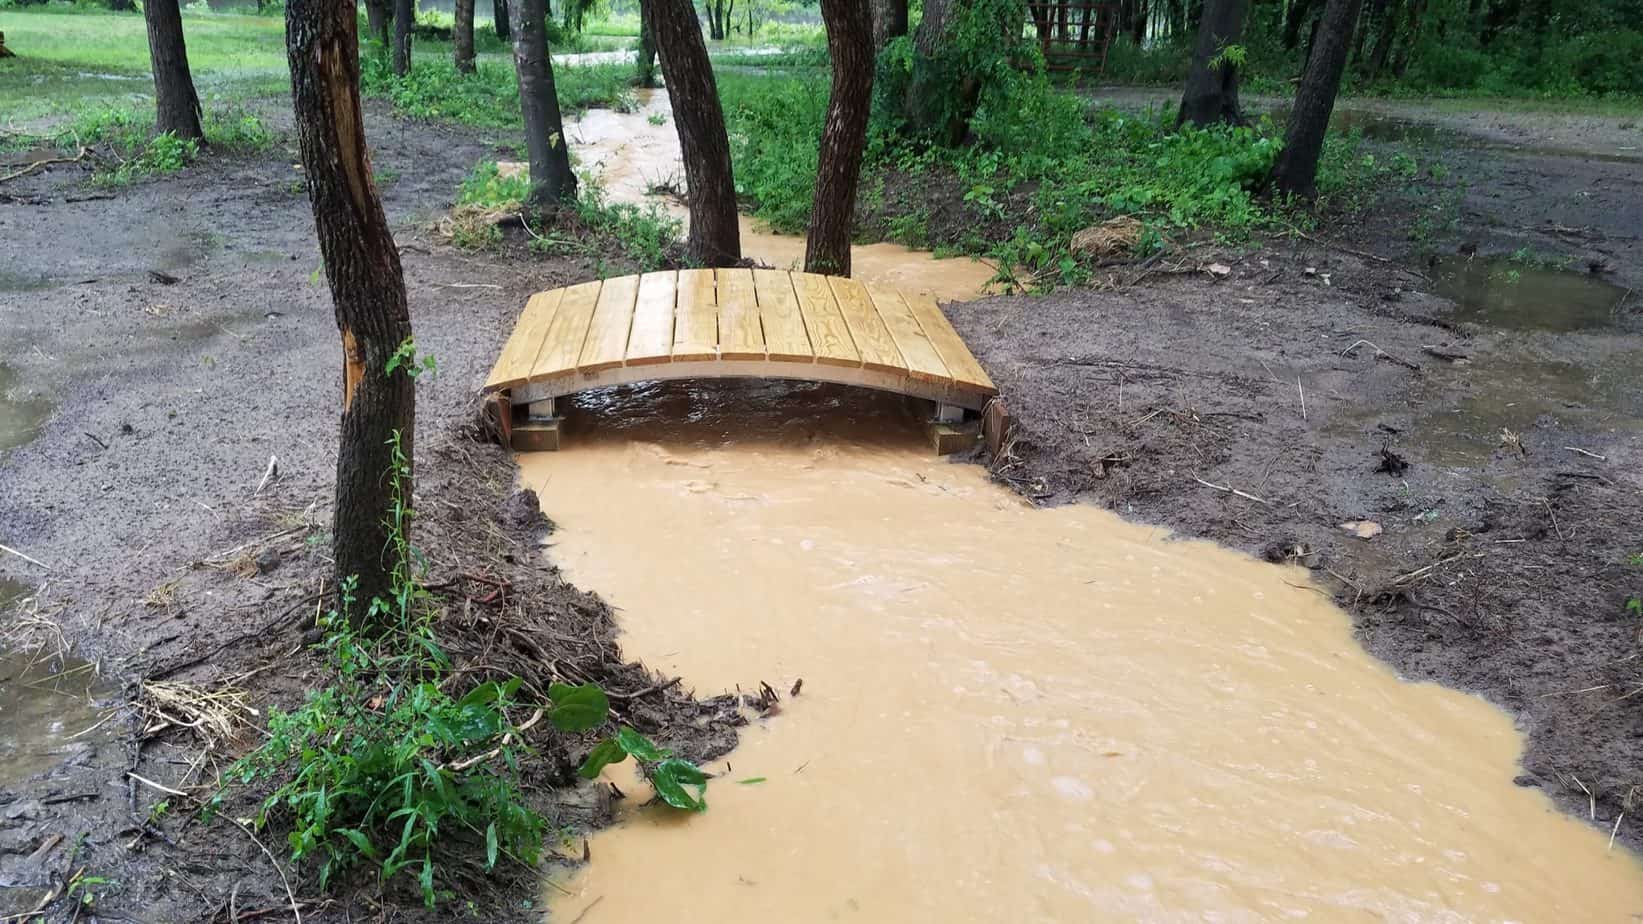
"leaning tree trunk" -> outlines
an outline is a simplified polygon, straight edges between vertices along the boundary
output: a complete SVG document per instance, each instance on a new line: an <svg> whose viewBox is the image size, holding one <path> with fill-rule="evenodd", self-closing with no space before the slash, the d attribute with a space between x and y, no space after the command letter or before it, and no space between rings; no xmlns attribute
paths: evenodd
<svg viewBox="0 0 1643 924"><path fill-rule="evenodd" d="M190 74L178 0L146 0L144 10L156 92L156 132L170 132L180 138L199 139L203 137L201 125L201 108Z"/></svg>
<svg viewBox="0 0 1643 924"><path fill-rule="evenodd" d="M820 0L832 66L831 93L820 143L818 169L805 260L805 272L849 276L851 271L851 240L856 194L870 113L874 65L873 22L868 0Z"/></svg>
<svg viewBox="0 0 1643 924"><path fill-rule="evenodd" d="M501 40L507 41L511 40L511 14L509 0L493 0L493 26L496 36Z"/></svg>
<svg viewBox="0 0 1643 924"><path fill-rule="evenodd" d="M326 0L287 0L287 40L298 145L343 348L343 389L333 528L333 551L337 580L356 578L356 604L346 616L359 627L373 598L390 599L392 567L389 520L395 500L389 478L394 462L390 442L397 432L405 460L413 458L415 396L412 379L405 371L389 372L386 365L411 338L412 331L398 252L372 181L358 91L359 69L356 13L352 4ZM411 494L411 473L405 471L399 488L407 502Z"/></svg>
<svg viewBox="0 0 1643 924"><path fill-rule="evenodd" d="M454 0L453 51L455 68L460 73L473 73L475 69L474 28L475 0Z"/></svg>
<svg viewBox="0 0 1643 924"><path fill-rule="evenodd" d="M1316 175L1325 135L1348 55L1355 24L1363 0L1328 0L1318 26L1306 68L1299 86L1287 129L1284 143L1273 168L1271 180L1280 193L1311 200L1316 194Z"/></svg>
<svg viewBox="0 0 1643 924"><path fill-rule="evenodd" d="M516 19L511 28L514 36L514 57L521 104L532 188L526 204L534 211L549 210L575 197L577 180L571 168L546 40L547 0L514 0L513 9Z"/></svg>
<svg viewBox="0 0 1643 924"><path fill-rule="evenodd" d="M636 73L639 86L653 89L656 85L656 61L657 51L654 31L651 21L652 16L650 0L640 0L640 30L639 43L636 56Z"/></svg>
<svg viewBox="0 0 1643 924"><path fill-rule="evenodd" d="M1177 125L1188 123L1199 126L1227 123L1237 125L1246 124L1238 100L1238 67L1222 53L1229 47L1239 43L1247 0L1205 0L1192 62L1177 120Z"/></svg>
<svg viewBox="0 0 1643 924"><path fill-rule="evenodd" d="M651 20L683 156L689 202L688 254L694 261L705 267L731 266L741 259L735 188L723 112L708 54L692 0L641 0L651 6Z"/></svg>
<svg viewBox="0 0 1643 924"><path fill-rule="evenodd" d="M872 7L873 29L873 44L875 49L882 50L892 39L907 35L909 23L908 0L873 0Z"/></svg>
<svg viewBox="0 0 1643 924"><path fill-rule="evenodd" d="M393 8L394 12L392 62L393 74L401 76L408 74L411 68L412 36L416 12L416 0L394 0Z"/></svg>

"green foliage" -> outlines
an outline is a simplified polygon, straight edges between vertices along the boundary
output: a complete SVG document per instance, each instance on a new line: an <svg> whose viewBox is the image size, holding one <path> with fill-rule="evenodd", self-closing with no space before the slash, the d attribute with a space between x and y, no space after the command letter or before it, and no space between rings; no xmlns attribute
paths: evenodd
<svg viewBox="0 0 1643 924"><path fill-rule="evenodd" d="M478 164L462 182L459 187L457 201L458 205L475 205L490 208L518 207L528 197L531 187L528 175L522 171L504 177L499 171L498 164L493 161L485 161Z"/></svg>
<svg viewBox="0 0 1643 924"><path fill-rule="evenodd" d="M647 738L630 727L623 726L615 737L600 742L589 754L578 771L585 779L593 779L607 766L620 763L631 757L636 761L662 801L675 808L696 812L706 811L705 793L708 775L691 762L673 756L670 750L659 747Z"/></svg>
<svg viewBox="0 0 1643 924"><path fill-rule="evenodd" d="M481 683L458 697L448 691L449 661L433 637L434 599L422 582L418 556L409 543L408 466L396 433L391 444L395 466L388 475L395 500L388 521L394 565L389 599L373 599L361 615L351 577L340 588L340 605L319 621L325 636L319 645L336 680L292 711L270 710L267 742L231 767L226 778L242 786L288 776L265 798L255 823L262 828L277 814L290 819L289 845L293 861L319 860L321 888L362 860L377 866L386 880L404 873L414 875L426 904L435 902L436 847L444 838L484 839L487 869L505 855L531 865L538 857L547 822L526 805L517 778L519 759L527 750L511 714L519 709L519 678ZM602 723L608 704L598 687L553 687L548 718L561 731L587 731ZM431 370L430 359L418 360L410 340L397 351L388 372Z"/></svg>
<svg viewBox="0 0 1643 924"><path fill-rule="evenodd" d="M479 60L473 74L459 74L451 60L421 58L408 75L394 76L388 58L380 51L362 56L361 89L365 94L390 100L400 114L411 118L447 120L480 127L519 130L521 121L516 73L510 64ZM631 68L622 64L554 67L555 86L562 112L567 116L591 108L611 108L630 112L634 106Z"/></svg>
<svg viewBox="0 0 1643 924"><path fill-rule="evenodd" d="M548 254L607 255L612 241L643 270L652 270L668 265L672 251L676 250L682 229L681 222L653 204L643 206L610 202L596 183L582 181L573 210L575 221L532 231L531 249ZM458 188L458 204L511 211L519 210L530 192L530 179L522 173L503 177L494 161L478 163ZM500 243L500 234L488 223L484 230L458 229L457 245L475 249Z"/></svg>

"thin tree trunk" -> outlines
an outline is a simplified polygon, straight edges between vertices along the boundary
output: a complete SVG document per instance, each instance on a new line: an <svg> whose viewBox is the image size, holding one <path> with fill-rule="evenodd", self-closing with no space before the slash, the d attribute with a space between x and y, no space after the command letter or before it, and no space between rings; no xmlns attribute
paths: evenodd
<svg viewBox="0 0 1643 924"><path fill-rule="evenodd" d="M1147 30L1150 14L1150 7L1147 0L1136 0L1132 19L1129 24L1132 39L1136 47L1140 48L1144 45L1147 35Z"/></svg>
<svg viewBox="0 0 1643 924"><path fill-rule="evenodd" d="M1407 6L1407 24L1404 31L1403 42L1393 64L1393 75L1401 79L1406 72L1418 40L1426 5L1425 0L1410 0Z"/></svg>
<svg viewBox="0 0 1643 924"><path fill-rule="evenodd" d="M1301 29L1304 22L1311 13L1314 5L1314 0L1292 0L1287 12L1284 25L1283 42L1286 49L1293 50L1299 45Z"/></svg>
<svg viewBox="0 0 1643 924"><path fill-rule="evenodd" d="M546 38L547 0L514 0L513 46L532 188L527 204L536 211L548 210L574 198L576 191L576 178L571 168Z"/></svg>
<svg viewBox="0 0 1643 924"><path fill-rule="evenodd" d="M735 189L723 112L700 24L691 0L642 0L651 5L651 19L684 162L689 200L689 227L686 245L691 258L704 267L733 266L741 257Z"/></svg>
<svg viewBox="0 0 1643 924"><path fill-rule="evenodd" d="M170 132L181 138L199 139L203 137L200 118L201 108L192 80L188 62L178 0L149 0L143 5L156 92L156 132Z"/></svg>
<svg viewBox="0 0 1643 924"><path fill-rule="evenodd" d="M1328 0L1315 34L1307 66L1302 78L1286 131L1285 142L1272 171L1272 182L1280 193L1309 200L1316 195L1316 174L1326 132L1345 66L1361 0Z"/></svg>
<svg viewBox="0 0 1643 924"><path fill-rule="evenodd" d="M412 32L414 26L416 9L416 0L394 0L394 7L392 65L393 73L400 76L408 74L411 68Z"/></svg>
<svg viewBox="0 0 1643 924"><path fill-rule="evenodd" d="M1198 126L1226 123L1237 125L1246 124L1238 100L1238 68L1222 54L1226 47L1239 44L1247 0L1206 0L1199 26L1194 54L1176 125L1189 123Z"/></svg>
<svg viewBox="0 0 1643 924"><path fill-rule="evenodd" d="M1387 62L1396 33L1396 23L1401 7L1401 0L1387 0L1383 3L1376 3L1380 7L1381 13L1375 41L1371 48L1367 70L1367 78L1372 81L1379 77Z"/></svg>
<svg viewBox="0 0 1643 924"><path fill-rule="evenodd" d="M873 24L868 0L820 0L832 66L831 92L819 151L818 170L805 258L805 272L849 276L851 271L851 241L856 195L870 114L874 65Z"/></svg>
<svg viewBox="0 0 1643 924"><path fill-rule="evenodd" d="M366 0L367 26L369 37L381 43L384 48L388 47L391 39L391 33L393 15L392 0Z"/></svg>
<svg viewBox="0 0 1643 924"><path fill-rule="evenodd" d="M394 462L389 443L396 432L406 460L413 458L415 399L412 378L403 371L390 373L386 367L412 333L398 252L372 181L358 93L359 68L356 13L353 5L329 0L288 0L286 11L288 53L298 144L343 347L344 373L333 531L333 553L338 581L357 577L356 604L347 617L360 626L372 598L389 599L392 565L388 521L394 500L388 479ZM409 471L401 482L404 496L412 494Z"/></svg>
<svg viewBox="0 0 1643 924"><path fill-rule="evenodd" d="M509 0L493 0L493 26L496 36L503 41L510 41L512 36L511 29L511 16Z"/></svg>
<svg viewBox="0 0 1643 924"><path fill-rule="evenodd" d="M908 0L873 0L873 40L875 49L881 49L894 39L907 34L909 22L908 11Z"/></svg>
<svg viewBox="0 0 1643 924"><path fill-rule="evenodd" d="M922 18L913 38L913 60L903 114L916 133L928 136L947 146L957 146L968 133L969 123L979 104L981 85L979 77L973 74L955 75L942 66L942 60L958 10L956 6L972 0L924 0ZM1045 10L1045 22L1053 30L1053 11ZM1007 38L1001 32L1000 42Z"/></svg>
<svg viewBox="0 0 1643 924"><path fill-rule="evenodd" d="M454 11L453 42L454 62L456 70L461 73L473 73L475 69L474 28L475 0L455 0Z"/></svg>
<svg viewBox="0 0 1643 924"><path fill-rule="evenodd" d="M657 85L656 78L656 62L657 50L653 26L650 0L640 0L640 33L636 61L637 78L640 86L646 88L653 88Z"/></svg>

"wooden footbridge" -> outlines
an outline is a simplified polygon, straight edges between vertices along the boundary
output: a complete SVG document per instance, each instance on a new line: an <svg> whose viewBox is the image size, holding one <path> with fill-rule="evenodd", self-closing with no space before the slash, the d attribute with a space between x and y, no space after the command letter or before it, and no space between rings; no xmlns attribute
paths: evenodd
<svg viewBox="0 0 1643 924"><path fill-rule="evenodd" d="M509 438L519 448L558 448L556 399L583 390L645 381L739 377L774 378L838 383L899 393L935 402L933 439L945 450L942 431L961 421L965 410L981 411L998 391L932 298L844 278L777 270L723 269L667 271L612 278L538 293L530 298L487 381L485 392L504 395L516 411Z"/></svg>

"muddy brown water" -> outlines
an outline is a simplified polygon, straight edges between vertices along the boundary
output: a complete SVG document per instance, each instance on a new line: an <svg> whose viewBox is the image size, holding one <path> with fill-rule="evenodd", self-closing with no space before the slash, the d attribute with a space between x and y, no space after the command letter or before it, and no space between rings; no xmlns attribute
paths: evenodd
<svg viewBox="0 0 1643 924"><path fill-rule="evenodd" d="M1505 258L1450 258L1437 263L1429 272L1436 291L1456 303L1454 319L1487 324L1502 329L1565 332L1613 326L1631 292L1586 272L1521 264Z"/></svg>
<svg viewBox="0 0 1643 924"><path fill-rule="evenodd" d="M1473 696L1401 680L1354 642L1349 620L1297 570L1272 566L1206 543L1181 541L1088 505L1038 511L989 481L981 468L933 458L905 401L850 389L773 383L671 384L581 396L573 402L564 452L521 457L522 478L557 525L550 552L574 583L603 594L620 611L625 652L703 692L805 681L778 716L750 728L716 772L703 816L640 804L647 789L625 768L606 773L628 793L619 825L593 838L591 864L545 891L557 920L650 920L688 906L697 920L1269 920L1626 920L1643 910L1643 868L1601 832L1556 812L1541 793L1513 785L1522 742L1507 716Z"/></svg>

